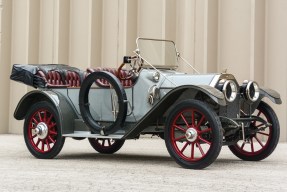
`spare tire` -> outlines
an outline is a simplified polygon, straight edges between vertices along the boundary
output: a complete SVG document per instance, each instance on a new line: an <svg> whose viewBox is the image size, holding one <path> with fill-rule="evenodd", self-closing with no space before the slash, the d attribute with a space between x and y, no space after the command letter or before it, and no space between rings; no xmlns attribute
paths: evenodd
<svg viewBox="0 0 287 192"><path fill-rule="evenodd" d="M113 133L122 128L124 124L126 118L127 112L127 99L125 91L119 80L116 76L109 72L103 71L97 71L88 75L84 80L81 86L79 96L79 105L81 114L84 121L93 133L98 133L102 135L108 135Z"/></svg>

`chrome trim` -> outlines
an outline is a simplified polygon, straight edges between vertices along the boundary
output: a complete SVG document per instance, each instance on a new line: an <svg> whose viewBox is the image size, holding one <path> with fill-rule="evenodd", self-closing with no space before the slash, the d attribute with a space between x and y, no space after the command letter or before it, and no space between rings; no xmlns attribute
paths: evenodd
<svg viewBox="0 0 287 192"><path fill-rule="evenodd" d="M220 78L221 75L217 74L219 75L215 75L215 76L210 83L210 86L215 87Z"/></svg>
<svg viewBox="0 0 287 192"><path fill-rule="evenodd" d="M246 92L247 99L253 102L257 101L260 96L260 89L258 84L254 81L249 81L246 87L245 93ZM251 96L250 90L251 88L252 85L254 88L254 96Z"/></svg>
<svg viewBox="0 0 287 192"><path fill-rule="evenodd" d="M186 139L190 142L192 142L196 141L198 137L198 133L196 129L192 128L188 128L190 129L187 129L185 135Z"/></svg>
<svg viewBox="0 0 287 192"><path fill-rule="evenodd" d="M237 91L237 87L235 82L231 80L226 80L228 81L224 81L226 82L224 83L222 91L225 97L228 102L232 102L236 99ZM227 89L228 85L230 86L231 90L231 94L229 97L227 94Z"/></svg>
<svg viewBox="0 0 287 192"><path fill-rule="evenodd" d="M178 52L175 45L174 41L170 40L160 39L146 38L138 37L136 40L136 44L138 49L138 40L145 40L160 41L164 41L173 43L175 47L176 52Z"/></svg>
<svg viewBox="0 0 287 192"><path fill-rule="evenodd" d="M148 93L148 103L151 105L153 105L155 100L158 100L160 97L160 89L155 85L153 85L153 86L149 88Z"/></svg>
<svg viewBox="0 0 287 192"><path fill-rule="evenodd" d="M160 78L160 73L156 72L154 72L153 75L153 80L156 82L158 82Z"/></svg>
<svg viewBox="0 0 287 192"><path fill-rule="evenodd" d="M46 123L42 122L40 122L33 131L34 135L33 136L36 134L37 135L39 139L45 139L47 137L48 133L48 125L47 127Z"/></svg>

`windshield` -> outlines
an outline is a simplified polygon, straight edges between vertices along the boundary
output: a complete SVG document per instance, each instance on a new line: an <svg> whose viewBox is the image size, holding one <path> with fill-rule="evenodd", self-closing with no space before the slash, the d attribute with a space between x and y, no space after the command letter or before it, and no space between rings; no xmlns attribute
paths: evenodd
<svg viewBox="0 0 287 192"><path fill-rule="evenodd" d="M175 45L176 44L172 41L164 40L153 39L139 38L137 40L137 47L139 51L139 56L144 60L143 67L150 67L149 63L150 64L157 68L173 68L171 69L177 68L178 64L177 63L177 53Z"/></svg>

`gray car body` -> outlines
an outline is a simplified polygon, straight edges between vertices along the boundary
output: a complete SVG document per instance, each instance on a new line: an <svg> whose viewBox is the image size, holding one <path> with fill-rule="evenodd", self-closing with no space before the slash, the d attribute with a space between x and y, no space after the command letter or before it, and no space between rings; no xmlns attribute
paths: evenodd
<svg viewBox="0 0 287 192"><path fill-rule="evenodd" d="M98 134L92 134L89 129L82 120L79 108L79 88L38 89L30 92L23 96L16 109L14 114L15 118L19 120L25 118L25 114L32 104L43 100L51 102L56 108L58 112L63 136L68 137L82 137L105 138L110 138L125 139L134 138L144 133L150 133L161 132L163 129L163 124L156 124L158 119L168 114L170 108L178 102L187 99L195 99L199 93L207 96L210 100L221 108L218 115L226 116L229 118L234 118L238 117L242 106L244 111L244 100L240 98L240 94L238 90L238 97L233 104L229 103L226 100L222 92L215 87L218 82L222 79L231 79L237 83L233 75L229 74L215 74L191 75L184 73L180 73L173 70L164 69L159 71L154 69L145 68L140 71L139 76L134 86L125 89L128 104L128 111L125 125L119 129L116 133L106 136ZM280 95L275 90L261 88L260 95L260 99L252 104L252 110L255 110L260 101L263 97L267 97L277 104L281 103ZM150 89L155 86L160 90L159 98L151 104L148 99L150 94ZM101 114L101 119L107 121L111 119L109 109L102 108L94 112ZM101 96L96 95L100 93L104 95L107 89L99 89L95 96L94 102L103 102ZM158 81L153 80L153 74L160 71L160 77ZM226 111L220 115L221 111ZM209 104L211 101L205 101Z"/></svg>

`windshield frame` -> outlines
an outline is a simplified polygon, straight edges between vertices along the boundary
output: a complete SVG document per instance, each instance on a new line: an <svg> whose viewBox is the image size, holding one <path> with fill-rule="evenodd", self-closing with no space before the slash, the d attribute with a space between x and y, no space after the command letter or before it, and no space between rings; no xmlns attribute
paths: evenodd
<svg viewBox="0 0 287 192"><path fill-rule="evenodd" d="M137 48L135 52L144 62L143 62L141 67L144 68L149 68L166 69L170 69L174 70L178 68L178 58L179 52L178 52L175 44L174 41L170 40L161 39L145 38L138 37L136 40L136 42ZM139 47L139 42L140 40L157 41L163 42L167 42L172 43L175 51L175 55L176 63L173 65L159 65L153 64L148 61L141 55L141 51Z"/></svg>

